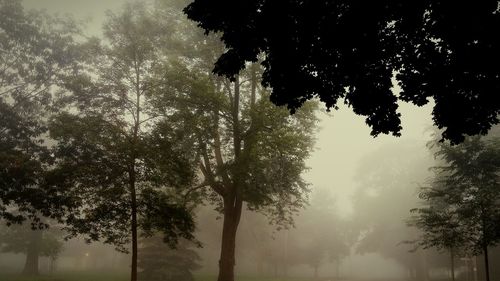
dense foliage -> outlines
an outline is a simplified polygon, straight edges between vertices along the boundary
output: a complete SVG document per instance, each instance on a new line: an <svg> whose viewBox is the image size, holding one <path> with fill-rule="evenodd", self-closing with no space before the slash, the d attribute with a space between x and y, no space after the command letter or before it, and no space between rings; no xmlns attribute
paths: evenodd
<svg viewBox="0 0 500 281"><path fill-rule="evenodd" d="M0 6L0 207L0 216L9 223L19 223L29 218L35 223L39 222L40 211L44 216L60 217L68 203L52 183L51 167L53 160L47 148L48 144L45 138L47 131L46 121L52 109L52 99L65 78L79 68L79 44L74 41L79 31L76 25L69 19L55 18L39 12L25 11L18 0L0 0Z"/></svg>
<svg viewBox="0 0 500 281"><path fill-rule="evenodd" d="M248 61L256 62L259 55L264 54L263 85L272 88L271 100L278 105L286 105L293 112L307 100L318 97L330 108L336 108L339 99L350 105L355 113L366 117L366 122L372 129L372 134L387 133L399 135L401 130L400 115L397 110L399 100L421 106L433 99L435 103L433 117L435 124L444 130L441 136L455 143L463 141L465 135L486 134L493 124L497 124L500 111L500 102L498 92L500 88L500 42L496 32L500 22L500 14L497 0L487 0L472 4L466 1L459 2L451 0L437 1L378 1L344 0L340 1L294 0L285 1L255 0L240 2L228 0L222 1L196 0L185 8L185 13L207 32L220 32L227 51L221 55L215 65L215 73L234 78ZM403 91L397 95L392 91L394 78Z"/></svg>
<svg viewBox="0 0 500 281"><path fill-rule="evenodd" d="M484 254L485 259L486 277L489 281L488 248L495 246L500 242L500 231L498 227L500 215L500 188L499 184L500 158L500 143L498 138L488 138L470 137L457 147L442 143L438 143L435 147L437 156L444 164L435 167L436 175L432 185L422 191L420 195L427 206L415 209L412 223L423 231L418 243L425 247L431 247L458 252L459 250L470 255Z"/></svg>

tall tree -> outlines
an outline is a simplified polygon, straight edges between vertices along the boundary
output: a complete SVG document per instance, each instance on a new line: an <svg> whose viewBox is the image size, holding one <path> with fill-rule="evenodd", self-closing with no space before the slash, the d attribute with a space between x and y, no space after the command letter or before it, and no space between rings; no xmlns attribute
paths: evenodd
<svg viewBox="0 0 500 281"><path fill-rule="evenodd" d="M287 105L292 112L312 97L318 97L330 108L336 108L337 102L342 99L353 108L355 113L366 117L366 122L372 129L372 136L381 133L400 135L401 127L398 100L421 106L433 99L435 103L433 114L435 125L445 129L441 136L455 143L463 141L465 135L486 134L493 124L497 124L500 111L500 67L499 40L496 27L500 24L500 14L497 0L485 0L476 5L450 0L438 1L379 1L343 0L339 1L295 0L286 1L254 0L242 3L229 0L222 1L196 0L184 9L186 14L208 32L220 32L227 50L217 61L214 71L219 74L234 78L248 61L255 62L261 53L265 54L263 84L272 88L271 100L278 105ZM393 76L403 91L397 95L391 90Z"/></svg>
<svg viewBox="0 0 500 281"><path fill-rule="evenodd" d="M210 187L210 198L214 199L223 215L222 243L219 264L219 281L234 281L236 235L245 202L248 209L268 214L274 223L290 223L294 212L305 203L307 185L300 176L306 168L305 161L312 147L316 121L315 112L316 105L312 103L306 106L294 116L290 117L285 109L275 108L268 100L268 92L257 85L261 69L256 65L251 66L248 71L240 73L233 81L212 76L206 66L219 50L215 41L205 39L198 45L201 54L187 66L177 63L175 67L165 73L171 82L164 90L175 94L174 100L169 95L156 103L165 106L176 104L178 120L183 123L187 131L191 131L196 143L200 170L203 177L199 188Z"/></svg>
<svg viewBox="0 0 500 281"><path fill-rule="evenodd" d="M0 7L0 207L0 217L11 223L19 223L27 219L37 224L41 215L56 217L62 215L60 207L68 202L62 198L56 186L50 184L50 174L52 159L48 151L47 131L46 122L51 113L53 97L66 77L79 69L80 55L80 47L74 38L79 32L78 26L70 19L57 18L38 11L25 11L19 0L0 0Z"/></svg>
<svg viewBox="0 0 500 281"><path fill-rule="evenodd" d="M420 209L419 225L424 231L424 241L433 247L445 246L449 247L459 245L472 255L482 253L484 257L486 280L490 281L488 248L497 245L500 241L499 229L500 201L499 173L500 169L500 142L498 138L489 138L469 137L459 146L451 146L445 143L438 143L435 147L437 157L443 161L442 165L435 167L440 185L425 192L425 199L431 202L438 202L444 207L445 211L440 210L438 214L432 207Z"/></svg>
<svg viewBox="0 0 500 281"><path fill-rule="evenodd" d="M194 224L189 208L183 202L180 190L193 184L196 180L193 164L193 154L188 150L190 139L169 119L162 113L154 110L150 96L166 81L152 78L164 58L162 46L166 43L170 30L166 21L160 20L155 11L144 3L137 2L124 5L122 12L115 14L110 12L104 28L104 44L93 38L87 45L89 59L85 71L66 80L65 88L70 90L71 94L62 97L60 102L68 109L51 120L51 135L57 142L54 152L57 162L57 175L79 211L68 214L66 221L70 226L69 230L73 235L84 234L88 240L99 240L116 245L120 250L126 250L126 246L131 242L131 281L137 281L138 234L140 230L146 235L159 231L165 233L165 240L173 246L179 237L193 239Z"/></svg>

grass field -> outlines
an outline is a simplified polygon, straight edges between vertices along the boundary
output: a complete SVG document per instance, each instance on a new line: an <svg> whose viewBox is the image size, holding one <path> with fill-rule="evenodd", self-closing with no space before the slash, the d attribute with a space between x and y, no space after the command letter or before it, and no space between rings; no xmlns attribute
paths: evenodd
<svg viewBox="0 0 500 281"><path fill-rule="evenodd" d="M94 272L91 273L87 272L64 272L51 275L42 275L35 277L28 277L12 273L4 273L0 272L0 281L128 281L129 277L128 274L122 273ZM277 278L255 277L237 277L235 281L284 281L284 279ZM195 281L216 281L216 277L214 276L199 275L195 277ZM305 279L297 279L289 278L285 281L310 281Z"/></svg>
<svg viewBox="0 0 500 281"><path fill-rule="evenodd" d="M116 273L112 273L96 272L92 273L80 272L67 272L51 275L42 275L34 277L29 277L18 274L10 273L6 274L0 273L0 281L127 281L128 275Z"/></svg>

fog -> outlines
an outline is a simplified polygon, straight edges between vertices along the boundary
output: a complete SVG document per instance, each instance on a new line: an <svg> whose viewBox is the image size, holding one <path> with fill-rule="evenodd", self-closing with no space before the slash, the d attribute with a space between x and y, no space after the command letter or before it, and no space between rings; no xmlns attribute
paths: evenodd
<svg viewBox="0 0 500 281"><path fill-rule="evenodd" d="M264 215L265 210L252 211L256 208L244 202L236 237L235 280L450 280L449 252L444 249L416 247L420 231L414 226L410 226L411 209L426 206L419 194L423 188L431 184L434 173L432 167L443 164L434 157L435 148L429 146L436 138L431 115L433 103L420 107L403 103L398 104L402 123L401 136L383 135L373 137L363 117L356 114L340 100L338 110L327 111L322 103L314 113L318 119L318 130L314 132L315 145L304 164L308 167L301 175L308 184L307 204L293 212L293 223L280 225ZM120 250L103 239L86 243L85 235L77 234L65 241L64 225L49 219L50 229L41 231L44 238L51 237L61 243L62 250L56 256L41 255L38 265L42 280L128 280L131 263L130 243ZM181 259L192 259L197 265L190 268L195 280L217 280L221 251L223 220L218 202L205 192L198 196L192 206L195 224L194 239L200 243L201 248L181 237L179 250L172 250L166 245L155 244L151 247L162 253L177 253ZM118 0L22 0L23 6L28 9L44 9L47 13L75 17L83 26L84 37L103 37L102 27L108 10L118 13L126 1ZM13 230L27 225L7 227L3 222L1 227L3 251L0 255L0 280L26 280L16 278L26 265L26 253L21 249L9 249L9 240L31 230ZM483 280L481 252L474 256L464 252L455 256L454 273L457 280ZM491 280L499 280L500 252L491 246L490 257ZM141 268L141 248L150 243L139 239L139 281ZM400 90L394 81L393 91L397 94ZM184 266L174 262L172 268Z"/></svg>

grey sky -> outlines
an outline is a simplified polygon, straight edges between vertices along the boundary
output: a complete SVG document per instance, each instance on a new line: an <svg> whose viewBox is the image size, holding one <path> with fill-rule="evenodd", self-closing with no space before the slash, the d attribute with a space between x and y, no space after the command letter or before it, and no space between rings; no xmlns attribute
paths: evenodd
<svg viewBox="0 0 500 281"><path fill-rule="evenodd" d="M121 5L128 1L124 0L23 0L25 7L35 9L43 9L50 13L58 13L62 15L67 14L72 14L79 20L90 20L87 24L86 33L89 35L101 35L101 27L105 17L106 10L110 10L119 9Z"/></svg>

